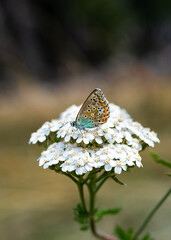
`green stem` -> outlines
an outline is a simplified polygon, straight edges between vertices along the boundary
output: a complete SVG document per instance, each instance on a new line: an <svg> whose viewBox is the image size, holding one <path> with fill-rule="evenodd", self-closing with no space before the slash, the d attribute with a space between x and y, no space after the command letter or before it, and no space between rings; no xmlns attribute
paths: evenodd
<svg viewBox="0 0 171 240"><path fill-rule="evenodd" d="M134 239L137 239L138 237L144 229L151 219L155 213L164 202L171 193L171 187L162 198L152 210L143 223L135 234Z"/></svg>
<svg viewBox="0 0 171 240"><path fill-rule="evenodd" d="M78 183L77 179L75 179L74 175L73 177L71 173L66 172L62 172L61 169L55 166L50 166L49 169L53 170L58 173L64 175L68 177L77 184Z"/></svg>
<svg viewBox="0 0 171 240"><path fill-rule="evenodd" d="M88 183L89 195L90 198L89 203L89 207L90 215L93 216L94 214L94 210L95 196L95 190L94 192L95 185L94 180L96 177L96 175L94 175L91 179L89 185Z"/></svg>
<svg viewBox="0 0 171 240"><path fill-rule="evenodd" d="M89 179L91 179L92 175L94 175L101 171L103 169L93 169L86 177L83 182L83 184L86 184Z"/></svg>
<svg viewBox="0 0 171 240"><path fill-rule="evenodd" d="M90 221L90 227L93 234L93 235L99 239L104 240L118 240L118 239L112 236L108 235L107 234L102 232L98 232L96 228L94 218L91 218Z"/></svg>
<svg viewBox="0 0 171 240"><path fill-rule="evenodd" d="M108 178L108 176L106 177L104 177L96 187L95 190L96 193L104 183Z"/></svg>
<svg viewBox="0 0 171 240"><path fill-rule="evenodd" d="M74 183L78 183L78 182L72 175L68 173L62 172L62 174L68 176L71 180L72 178L72 181L76 182Z"/></svg>
<svg viewBox="0 0 171 240"><path fill-rule="evenodd" d="M81 203L84 209L86 215L88 213L87 210L85 199L84 194L83 184L81 181L77 183L78 188L81 201Z"/></svg>
<svg viewBox="0 0 171 240"><path fill-rule="evenodd" d="M96 175L94 175L90 180L89 184L87 184L89 190L90 202L89 201L90 207L89 205L89 210L90 216L89 214L90 220L90 227L93 234L96 238L103 240L118 240L118 239L112 236L108 235L105 233L97 231L95 223L94 215L95 213L95 199L97 191L102 185L104 182L108 177L104 178L106 177L103 176L104 177L101 181L97 187L96 184ZM102 175L104 174L100 175L102 176Z"/></svg>
<svg viewBox="0 0 171 240"><path fill-rule="evenodd" d="M100 176L95 179L95 182L97 182L104 178L105 176L109 174L109 172L104 171Z"/></svg>

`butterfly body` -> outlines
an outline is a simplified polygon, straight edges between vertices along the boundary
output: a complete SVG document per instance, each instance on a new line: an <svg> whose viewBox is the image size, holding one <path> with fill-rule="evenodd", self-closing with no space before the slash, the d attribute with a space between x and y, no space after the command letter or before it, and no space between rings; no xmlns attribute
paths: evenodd
<svg viewBox="0 0 171 240"><path fill-rule="evenodd" d="M83 119L79 119L81 120L71 122L71 126L73 126L81 130L84 130L86 128L91 128L96 126L91 122L91 121Z"/></svg>
<svg viewBox="0 0 171 240"><path fill-rule="evenodd" d="M104 95L101 89L95 88L87 98L83 105L82 106L77 116L75 121L71 122L71 126L73 126L81 130L83 130L86 128L93 128L105 123L109 117L110 115L109 105L108 102L104 96Z"/></svg>

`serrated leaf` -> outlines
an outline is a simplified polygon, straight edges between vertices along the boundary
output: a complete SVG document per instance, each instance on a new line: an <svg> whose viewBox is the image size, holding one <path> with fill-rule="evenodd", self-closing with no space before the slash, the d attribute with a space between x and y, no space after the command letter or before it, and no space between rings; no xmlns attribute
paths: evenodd
<svg viewBox="0 0 171 240"><path fill-rule="evenodd" d="M89 226L88 225L87 226L83 226L79 229L83 231L84 231L88 230Z"/></svg>
<svg viewBox="0 0 171 240"><path fill-rule="evenodd" d="M126 184L120 181L116 176L112 176L111 178L117 183L121 185L126 185Z"/></svg>
<svg viewBox="0 0 171 240"><path fill-rule="evenodd" d="M164 160L156 154L152 152L150 153L152 157L156 162L161 164L169 168L171 168L171 163L169 162Z"/></svg>
<svg viewBox="0 0 171 240"><path fill-rule="evenodd" d="M141 240L155 240L151 238L150 234L146 234Z"/></svg>
<svg viewBox="0 0 171 240"><path fill-rule="evenodd" d="M110 209L106 209L98 210L95 214L95 219L96 221L100 221L101 220L103 216L108 215L114 215L119 213L122 209L119 207L118 208Z"/></svg>
<svg viewBox="0 0 171 240"><path fill-rule="evenodd" d="M120 240L133 240L132 233L131 231L131 235L121 228L122 227L116 226L115 228L115 232L117 236L118 236Z"/></svg>
<svg viewBox="0 0 171 240"><path fill-rule="evenodd" d="M131 228L127 230L129 231L128 232L129 236L133 236L134 232L135 231Z"/></svg>
<svg viewBox="0 0 171 240"><path fill-rule="evenodd" d="M133 229L129 228L131 229L128 229L128 231L126 231L120 227L118 226L116 226L115 231L116 234L119 238L119 240L153 240L155 239L151 238L150 234L146 234L144 237L140 238L139 237L135 239L133 235L134 233Z"/></svg>
<svg viewBox="0 0 171 240"><path fill-rule="evenodd" d="M84 209L80 203L79 203L75 209L74 207L74 216L75 214L74 220L78 222L81 226L80 229L83 231L87 230L89 227L89 220L87 215L84 210Z"/></svg>

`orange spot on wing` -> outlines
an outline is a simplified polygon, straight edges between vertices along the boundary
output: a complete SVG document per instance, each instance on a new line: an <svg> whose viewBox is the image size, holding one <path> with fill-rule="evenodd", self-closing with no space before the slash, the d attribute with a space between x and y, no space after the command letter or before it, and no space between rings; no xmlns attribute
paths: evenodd
<svg viewBox="0 0 171 240"><path fill-rule="evenodd" d="M103 123L107 122L105 121L107 120L103 119Z"/></svg>
<svg viewBox="0 0 171 240"><path fill-rule="evenodd" d="M104 112L107 113L107 110L105 108Z"/></svg>
<svg viewBox="0 0 171 240"><path fill-rule="evenodd" d="M105 119L107 116L107 114L105 114Z"/></svg>
<svg viewBox="0 0 171 240"><path fill-rule="evenodd" d="M106 104L103 103L102 105L106 108Z"/></svg>

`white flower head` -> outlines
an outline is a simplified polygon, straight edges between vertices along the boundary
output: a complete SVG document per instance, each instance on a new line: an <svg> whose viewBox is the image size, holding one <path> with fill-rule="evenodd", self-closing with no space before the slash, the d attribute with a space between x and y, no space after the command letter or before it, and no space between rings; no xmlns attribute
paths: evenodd
<svg viewBox="0 0 171 240"><path fill-rule="evenodd" d="M55 166L63 172L74 172L78 175L82 175L93 170L95 168L101 168L107 171L112 171L116 174L121 174L122 171L126 171L128 167L142 167L141 157L139 153L144 149L144 146L149 146L153 147L155 142L160 142L156 134L148 128L144 128L140 123L134 121L127 112L118 106L111 103L110 105L110 116L106 123L96 126L98 127L92 128L78 129L77 127L71 126L71 122L75 121L80 107L73 105L67 109L60 115L59 119L54 119L50 122L45 122L36 132L32 133L29 143L35 144L38 142L48 144L49 147L44 151L42 153L38 160L41 167L48 168L51 166Z"/></svg>

